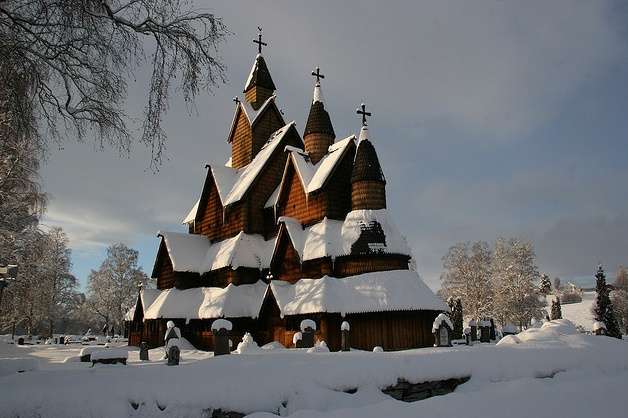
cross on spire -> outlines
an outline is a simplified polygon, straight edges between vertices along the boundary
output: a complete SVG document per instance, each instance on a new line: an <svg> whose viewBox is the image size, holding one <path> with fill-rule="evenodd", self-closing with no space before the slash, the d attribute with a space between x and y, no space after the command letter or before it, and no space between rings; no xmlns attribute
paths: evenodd
<svg viewBox="0 0 628 418"><path fill-rule="evenodd" d="M259 33L258 34L258 38L257 40L253 40L253 44L254 43L258 44L258 53L261 54L262 50L262 46L267 46L267 43L263 42L262 39L262 28L258 26L257 28Z"/></svg>
<svg viewBox="0 0 628 418"><path fill-rule="evenodd" d="M362 126L367 126L367 121L366 117L368 116L372 116L372 113L366 111L366 106L363 102L358 109L356 113L362 115Z"/></svg>
<svg viewBox="0 0 628 418"><path fill-rule="evenodd" d="M326 77L321 73L320 72L320 68L318 67L316 67L316 71L312 71L311 75L315 77L318 84L320 81L320 79L324 79Z"/></svg>
<svg viewBox="0 0 628 418"><path fill-rule="evenodd" d="M236 105L240 103L240 99L238 97L234 97L232 100L236 103Z"/></svg>

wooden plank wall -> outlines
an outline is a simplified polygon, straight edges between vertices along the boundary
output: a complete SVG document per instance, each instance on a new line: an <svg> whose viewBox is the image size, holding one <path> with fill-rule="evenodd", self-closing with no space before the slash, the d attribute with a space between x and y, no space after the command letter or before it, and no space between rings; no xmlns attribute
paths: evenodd
<svg viewBox="0 0 628 418"><path fill-rule="evenodd" d="M238 108L236 119L236 127L230 139L232 148L232 167L237 169L246 166L251 162L253 155L252 156L253 137L251 127L247 118L241 108Z"/></svg>
<svg viewBox="0 0 628 418"><path fill-rule="evenodd" d="M343 158L332 175L325 187L324 191L326 195L327 203L325 216L331 219L344 220L352 208L351 193L351 173L353 166L353 160L355 156L355 145L350 145Z"/></svg>
<svg viewBox="0 0 628 418"><path fill-rule="evenodd" d="M167 250L165 244L162 239L158 253L158 257L159 265L157 283L157 288L161 290L171 288L175 286L176 277L175 276L170 258Z"/></svg>
<svg viewBox="0 0 628 418"><path fill-rule="evenodd" d="M318 193L311 195L307 198L303 187L298 175L291 161L286 176L287 192L284 191L278 204L277 213L277 217L286 216L294 218L304 225L312 224L323 219L325 215L327 203L326 197L324 193Z"/></svg>

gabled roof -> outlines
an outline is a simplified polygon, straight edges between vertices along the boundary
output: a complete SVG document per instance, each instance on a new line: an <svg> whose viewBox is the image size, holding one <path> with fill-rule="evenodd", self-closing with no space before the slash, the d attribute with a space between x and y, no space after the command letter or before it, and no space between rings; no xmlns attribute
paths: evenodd
<svg viewBox="0 0 628 418"><path fill-rule="evenodd" d="M259 281L254 284L236 286L230 283L226 288L212 287L201 287L182 290L174 288L161 291L157 298L145 311L144 319L157 319L161 318L176 319L211 319L224 317L229 318L238 318L242 317L257 318L259 314L268 286L263 281Z"/></svg>
<svg viewBox="0 0 628 418"><path fill-rule="evenodd" d="M261 121L261 117L268 109L274 109L277 115L283 124L285 122L276 102L276 95L275 93L262 104L258 110L255 110L249 103L240 101L237 103L232 122L227 139L227 142L231 142L237 123L237 119L240 112L244 114L250 126L252 130L260 119Z"/></svg>
<svg viewBox="0 0 628 418"><path fill-rule="evenodd" d="M139 293L138 297L143 309L143 313L145 313L147 308L152 304L159 295L161 291L157 289L147 288L142 288ZM137 307L137 299L136 302L130 310L126 313L124 317L124 321L132 321Z"/></svg>
<svg viewBox="0 0 628 418"><path fill-rule="evenodd" d="M263 87L274 91L276 88L273 81L266 63L264 58L262 54L257 54L254 61L253 65L245 83L244 92L248 91L250 89L255 86Z"/></svg>
<svg viewBox="0 0 628 418"><path fill-rule="evenodd" d="M294 120L272 134L270 138L255 157L252 162L245 167L238 169L238 177L229 193L223 201L223 206L227 206L236 203L242 199L246 194L263 169L268 163L272 155L282 142L288 132L293 129L298 137Z"/></svg>
<svg viewBox="0 0 628 418"><path fill-rule="evenodd" d="M306 195L315 192L323 188L327 183L344 156L351 145L355 143L355 136L352 135L329 146L328 153L316 164L312 164L307 154L302 150L291 147L286 147L285 151L290 153L289 160L298 175ZM280 186L280 195L283 190L284 185L287 181L288 163L286 165Z"/></svg>
<svg viewBox="0 0 628 418"><path fill-rule="evenodd" d="M336 258L341 256L361 254L389 254L410 256L411 252L406 240L393 223L386 209L380 210L359 210L351 211L343 221L334 220L326 218L316 224L303 228L298 220L288 217L280 217L277 221L281 224L279 233L273 251L273 257L277 256L279 240L286 233L298 254L301 262L326 257Z"/></svg>
<svg viewBox="0 0 628 418"><path fill-rule="evenodd" d="M199 202L200 204L200 198L193 206L184 219L183 218L182 224L188 224L195 221L198 210Z"/></svg>
<svg viewBox="0 0 628 418"><path fill-rule="evenodd" d="M270 259L273 242L264 240L261 235L240 233L234 237L213 243L205 236L196 234L189 234L173 232L160 232L159 234L162 238L173 266L173 270L179 272L192 272L201 274L227 267L234 269L241 267L247 267L260 269L267 268L270 263Z"/></svg>
<svg viewBox="0 0 628 418"><path fill-rule="evenodd" d="M362 274L341 279L325 276L319 279L302 279L293 284L287 282L276 280L271 281L270 286L282 316L299 315L325 312L343 314L394 311L432 310L442 311L447 309L445 305L420 278L417 273L410 270L395 270Z"/></svg>

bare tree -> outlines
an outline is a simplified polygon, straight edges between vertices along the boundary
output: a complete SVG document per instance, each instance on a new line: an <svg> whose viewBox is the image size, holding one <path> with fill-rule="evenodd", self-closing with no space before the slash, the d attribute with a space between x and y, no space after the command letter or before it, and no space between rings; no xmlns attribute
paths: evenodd
<svg viewBox="0 0 628 418"><path fill-rule="evenodd" d="M219 46L228 32L219 17L195 10L191 2L184 0L1 0L0 5L0 55L10 73L27 79L26 106L14 116L19 118L18 125L29 128L41 138L53 137L60 138L60 128L71 128L82 140L91 129L102 147L107 142L122 152L128 152L131 139L127 116L122 109L127 89L126 79L147 61L152 69L140 141L149 147L152 154L151 167L159 168L166 139L161 123L167 107L172 81L178 79L185 102L192 102L201 88L209 89L224 81L224 66L216 56ZM38 128L46 128L46 137ZM151 51L148 58L145 53L145 48Z"/></svg>
<svg viewBox="0 0 628 418"><path fill-rule="evenodd" d="M479 241L474 243L466 242L457 244L451 247L443 258L444 271L441 276L443 295L447 298L461 299L468 317L475 320L491 315L493 302L493 291L491 287L491 251L487 242Z"/></svg>

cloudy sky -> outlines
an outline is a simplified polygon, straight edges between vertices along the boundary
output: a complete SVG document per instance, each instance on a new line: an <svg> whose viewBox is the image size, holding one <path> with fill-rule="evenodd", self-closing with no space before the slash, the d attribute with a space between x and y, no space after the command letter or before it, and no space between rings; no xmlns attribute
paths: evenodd
<svg viewBox="0 0 628 418"><path fill-rule="evenodd" d="M438 288L442 256L456 241L493 240L498 236L520 236L534 241L541 270L564 278L590 275L600 260L612 269L628 261L628 6L620 0L437 1L219 1L196 0L196 4L222 17L233 34L222 47L221 56L228 69L229 82L210 94L201 94L192 113L176 95L164 124L169 137L166 161L158 174L149 171L149 156L139 144L128 158L68 139L62 150L53 150L43 170L44 185L51 197L45 224L62 226L70 236L77 276L84 282L90 269L101 264L106 246L119 240L139 249L144 270L151 271L159 230L184 230L180 222L199 195L207 162L225 162L230 150L225 141L233 111L232 97L240 94L256 51L252 41L259 24L269 45L264 52L287 120L295 120L302 131L314 83L309 73L317 64L327 76L322 85L338 138L358 131L360 123L354 108L364 100L374 115L368 126L388 180L388 205L414 251L421 274L431 287ZM128 113L140 118L145 97L147 75L139 73L129 84Z"/></svg>

